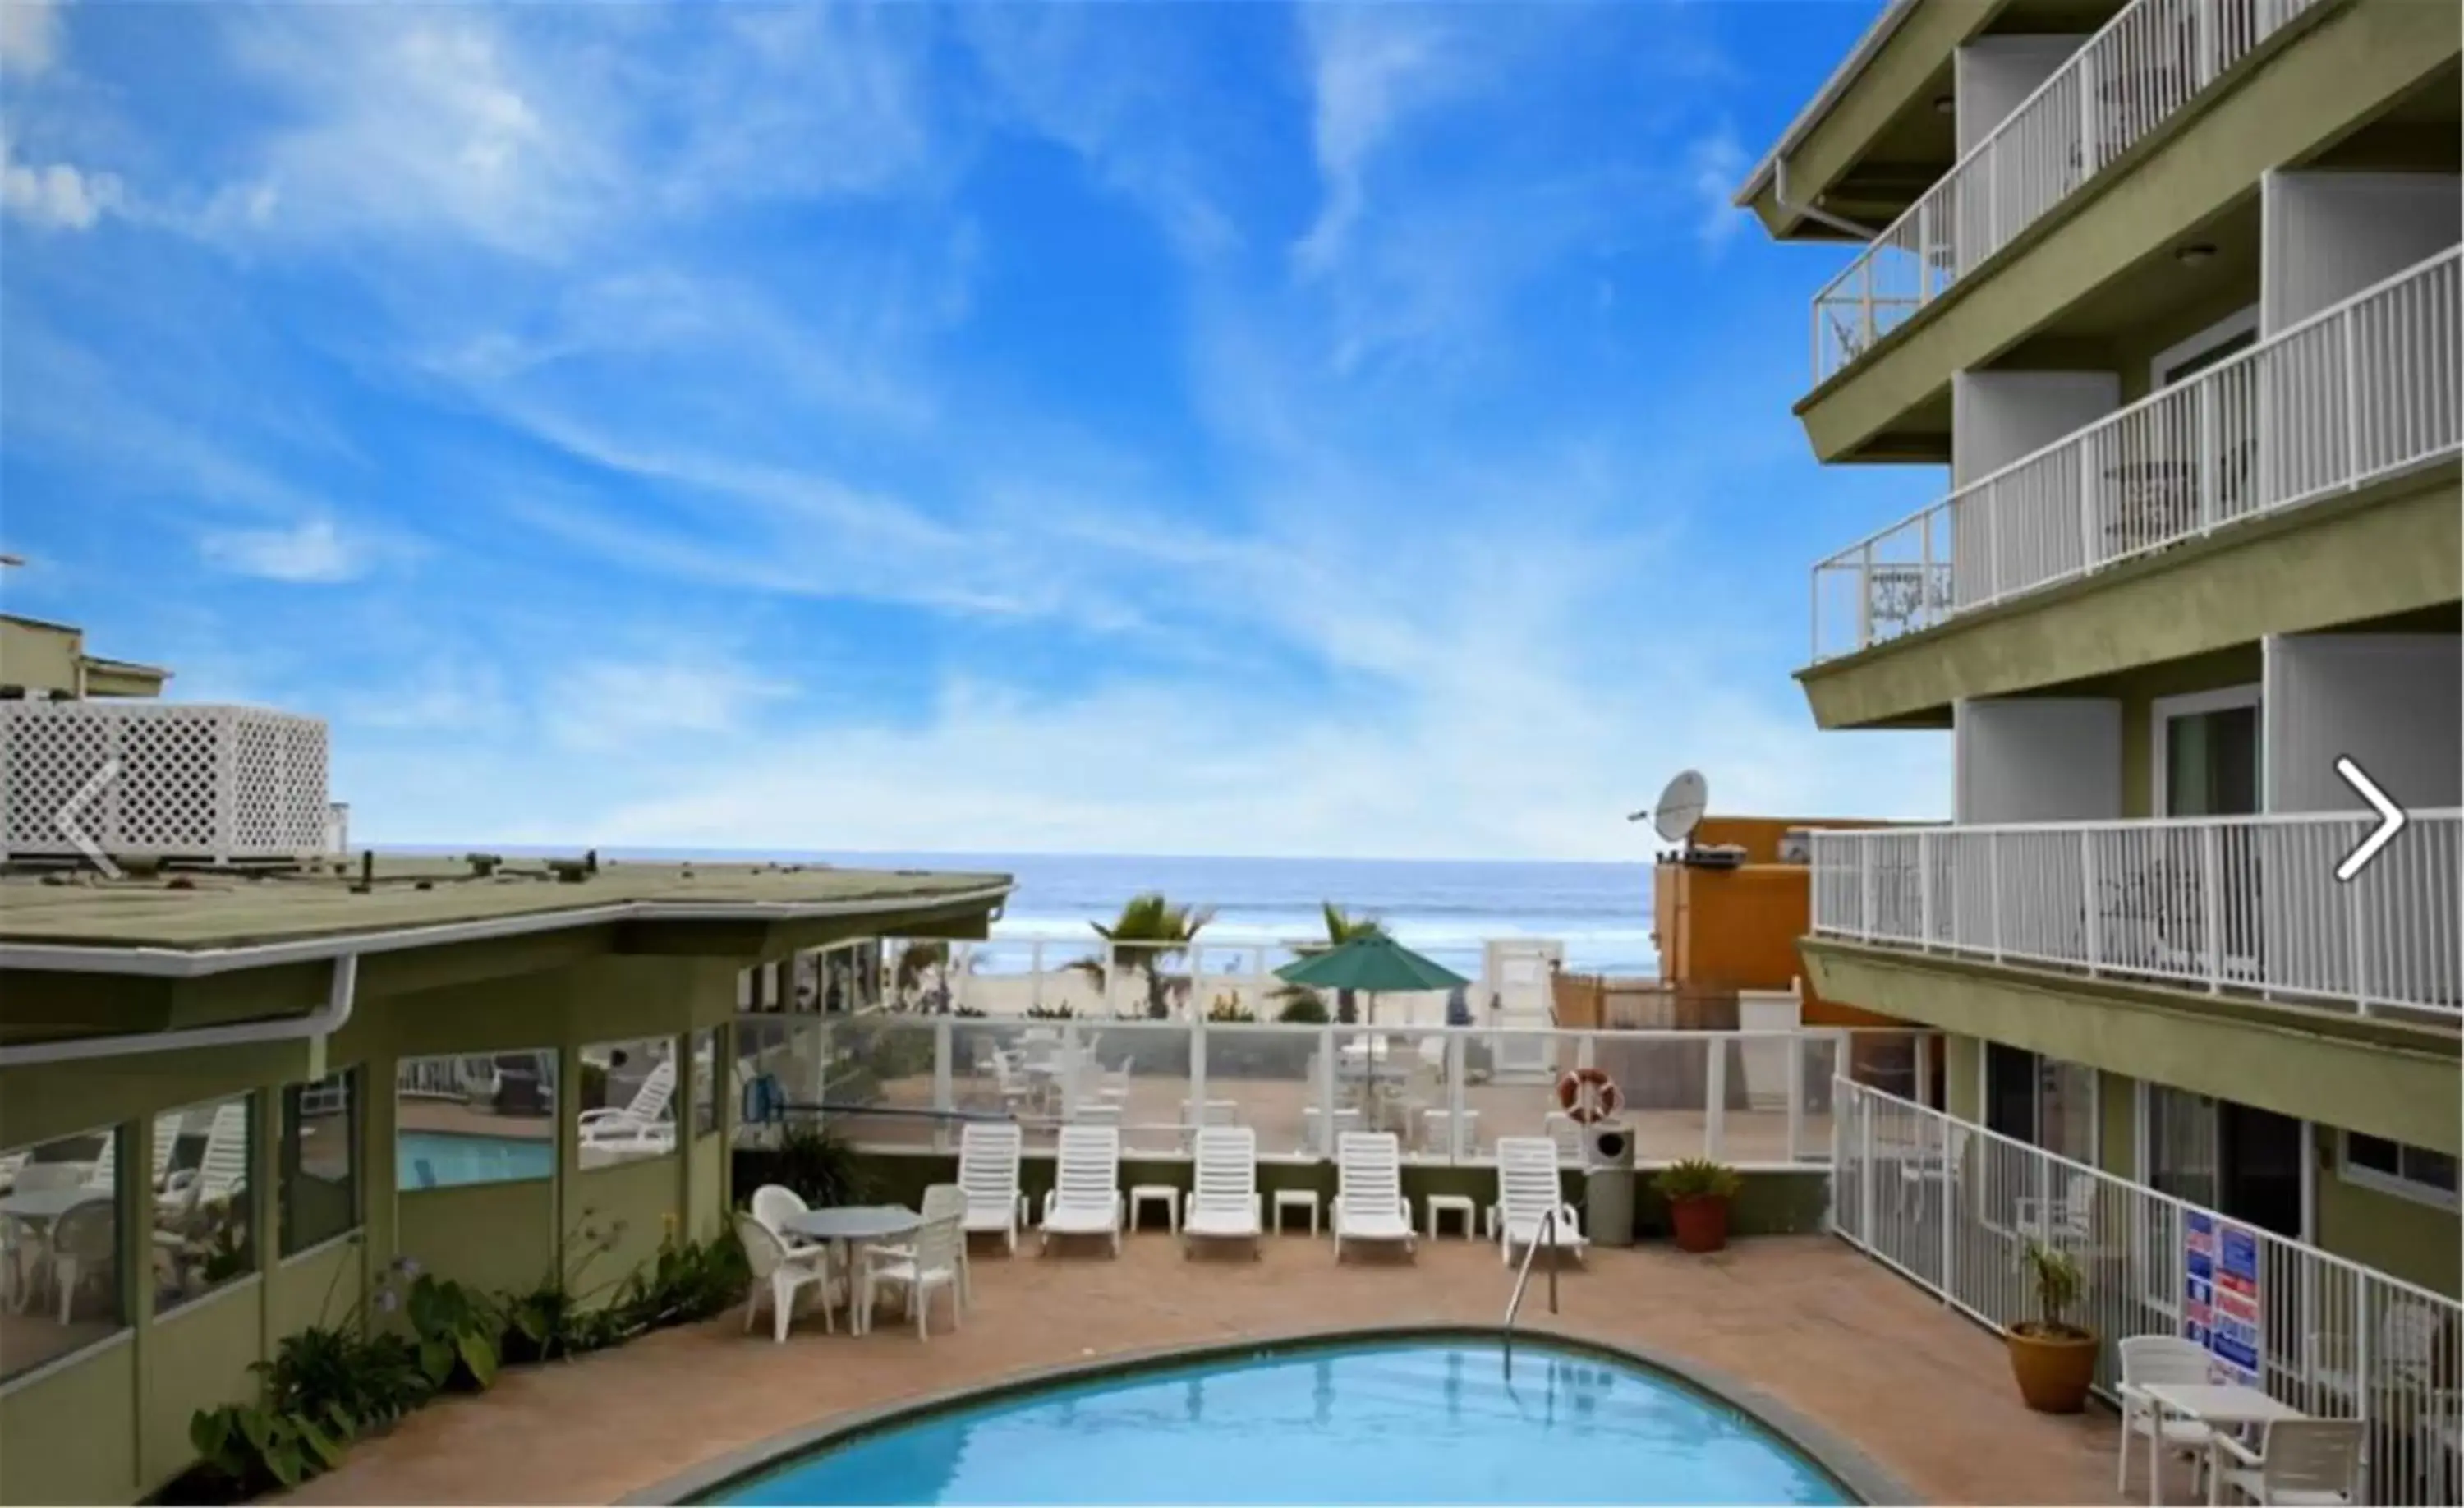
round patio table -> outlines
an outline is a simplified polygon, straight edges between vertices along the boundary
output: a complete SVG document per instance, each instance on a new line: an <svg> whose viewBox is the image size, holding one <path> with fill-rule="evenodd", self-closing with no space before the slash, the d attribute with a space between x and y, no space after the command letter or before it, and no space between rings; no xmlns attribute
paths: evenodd
<svg viewBox="0 0 2464 1508"><path fill-rule="evenodd" d="M878 1241L913 1235L922 1225L918 1213L897 1206L858 1206L811 1210L781 1221L781 1230L793 1236L832 1244L841 1271L848 1275L848 1309L850 1333L861 1334L869 1327L869 1316L862 1312L854 1302L854 1243Z"/></svg>

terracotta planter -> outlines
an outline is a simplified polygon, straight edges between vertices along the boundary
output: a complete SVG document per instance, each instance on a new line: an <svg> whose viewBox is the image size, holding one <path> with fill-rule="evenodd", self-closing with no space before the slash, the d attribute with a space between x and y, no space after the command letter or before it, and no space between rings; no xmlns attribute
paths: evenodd
<svg viewBox="0 0 2464 1508"><path fill-rule="evenodd" d="M1728 1222L1728 1200L1714 1196L1698 1196L1671 1200L1669 1205L1676 1244L1681 1250L1691 1253L1709 1253L1724 1249L1727 1241Z"/></svg>
<svg viewBox="0 0 2464 1508"><path fill-rule="evenodd" d="M2006 1343L2013 1372L2027 1407L2035 1411L2064 1414L2080 1413L2092 1383L2098 1353L2096 1338L2083 1332L2045 1332L2029 1328L2006 1330Z"/></svg>

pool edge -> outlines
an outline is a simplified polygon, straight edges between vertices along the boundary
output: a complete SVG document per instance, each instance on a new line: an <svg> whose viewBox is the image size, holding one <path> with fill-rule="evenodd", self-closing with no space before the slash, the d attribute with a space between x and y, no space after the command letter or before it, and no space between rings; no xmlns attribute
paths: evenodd
<svg viewBox="0 0 2464 1508"><path fill-rule="evenodd" d="M1367 1324L1282 1331L1194 1345L1162 1345L1025 1369L991 1381L938 1389L886 1404L849 1410L722 1453L685 1472L616 1499L619 1505L674 1505L693 1502L738 1480L768 1471L786 1459L900 1421L1052 1386L1126 1375L1176 1363L1195 1363L1261 1351L1295 1351L1373 1341L1498 1340L1505 1334L1496 1327L1458 1324ZM1882 1508L1910 1508L1922 1500L1894 1474L1833 1431L1759 1388L1701 1363L1652 1347L1603 1342L1552 1329L1525 1329L1520 1338L1658 1371L1749 1417L1806 1456L1859 1502Z"/></svg>

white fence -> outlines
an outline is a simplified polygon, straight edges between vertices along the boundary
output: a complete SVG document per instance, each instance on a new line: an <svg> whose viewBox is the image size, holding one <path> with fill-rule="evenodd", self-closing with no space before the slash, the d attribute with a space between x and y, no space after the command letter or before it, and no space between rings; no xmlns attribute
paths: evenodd
<svg viewBox="0 0 2464 1508"><path fill-rule="evenodd" d="M1812 927L1815 934L2118 975L2356 1007L2365 1014L2389 1008L2453 1015L2464 1010L2464 965L2458 917L2464 903L2464 813L2415 811L2402 831L2349 883L2335 879L2337 864L2380 825L2377 817L2339 813L2187 820L1832 832L1814 835Z"/></svg>
<svg viewBox="0 0 2464 1508"><path fill-rule="evenodd" d="M287 859L324 851L329 812L326 728L318 720L246 707L135 701L0 701L0 796L5 796L5 827L0 827L0 854L76 858L90 844L106 856L163 856L222 863L253 859Z"/></svg>
<svg viewBox="0 0 2464 1508"><path fill-rule="evenodd" d="M1047 1148L1064 1124L1117 1125L1131 1157L1186 1157L1191 1131L1201 1125L1247 1125L1256 1130L1262 1156L1323 1160L1343 1130L1391 1130L1419 1162L1485 1164L1500 1136L1551 1136L1570 1161L1580 1159L1582 1132L1555 1099L1562 1073L1596 1066L1620 1087L1623 1123L1644 1166L1705 1155L1746 1169L1816 1166L1831 1153L1830 1087L1835 1073L1924 1096L1929 1089L1928 1034L1905 1029L1805 1029L1790 1032L1512 1032L1436 1027L1404 1030L1127 1021L1012 1021L889 1014L813 1022L818 1039L773 1032L743 1069L744 1078L776 1077L785 1102L821 1103L823 1118L853 1145L869 1150L950 1150L963 1119L1011 1120L1024 1128L1030 1147Z"/></svg>
<svg viewBox="0 0 2464 1508"><path fill-rule="evenodd" d="M1813 375L1816 386L1854 362L1881 339L2018 236L2092 177L2148 137L2264 40L2319 0L2135 0L2103 28L1815 296L1813 308Z"/></svg>
<svg viewBox="0 0 2464 1508"><path fill-rule="evenodd" d="M2227 1276L2218 1369L2312 1415L2367 1421L2367 1489L2359 1500L2382 1505L2457 1502L2457 1345L2464 1341L2464 1309L2455 1300L1896 1097L1845 1080L1834 1087L1833 1231L1992 1329L2037 1317L2022 1258L2032 1240L2071 1254L2085 1278L2080 1304L2068 1320L2092 1331L2101 1343L2096 1385L2109 1399L2118 1375L2116 1342L2138 1334L2199 1335L2210 1293L2194 1290L2194 1245Z"/></svg>
<svg viewBox="0 0 2464 1508"><path fill-rule="evenodd" d="M1813 568L1813 655L1815 662L1859 650L2205 534L2226 524L2323 498L2457 452L2464 371L2463 249L2450 249L2189 379L2127 406L1821 561Z"/></svg>

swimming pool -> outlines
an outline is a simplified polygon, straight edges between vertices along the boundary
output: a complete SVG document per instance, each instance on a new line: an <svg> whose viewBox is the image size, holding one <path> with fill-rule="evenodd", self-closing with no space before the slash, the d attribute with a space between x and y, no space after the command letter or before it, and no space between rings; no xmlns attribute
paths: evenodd
<svg viewBox="0 0 2464 1508"><path fill-rule="evenodd" d="M1509 1381L1500 1342L1487 1336L1364 1339L1150 1367L1008 1393L905 1417L716 1487L698 1501L753 1504L1402 1504L1850 1503L1859 1500L1809 1456L1745 1413L1655 1369L1527 1338L1516 1343Z"/></svg>
<svg viewBox="0 0 2464 1508"><path fill-rule="evenodd" d="M545 1138L530 1139L429 1131L404 1131L397 1135L397 1179L400 1190L409 1191L550 1177L554 1165L554 1144Z"/></svg>

